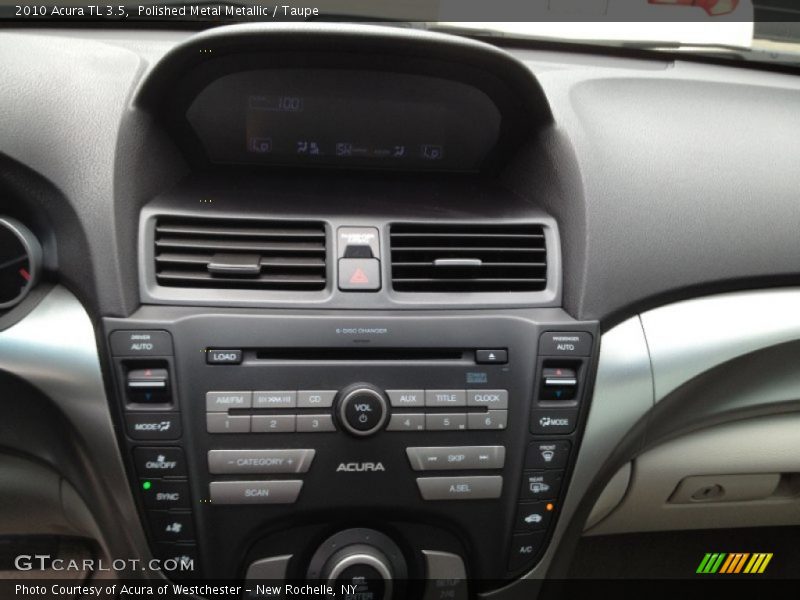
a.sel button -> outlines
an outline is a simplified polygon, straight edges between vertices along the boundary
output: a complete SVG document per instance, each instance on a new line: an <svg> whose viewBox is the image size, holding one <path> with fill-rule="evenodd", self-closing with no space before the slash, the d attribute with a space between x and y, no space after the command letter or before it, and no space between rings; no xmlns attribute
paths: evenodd
<svg viewBox="0 0 800 600"><path fill-rule="evenodd" d="M561 469L565 467L569 453L570 445L568 441L559 440L557 441L549 441L535 442L529 445L524 466L525 469Z"/></svg>
<svg viewBox="0 0 800 600"><path fill-rule="evenodd" d="M544 540L545 532L542 531L538 532L513 535L512 540L509 559L509 571L516 571L531 563L537 554Z"/></svg>
<svg viewBox="0 0 800 600"><path fill-rule="evenodd" d="M176 476L181 477L186 475L186 468L182 449L175 447L138 447L134 449L134 456L137 474L142 477L153 477Z"/></svg>
<svg viewBox="0 0 800 600"><path fill-rule="evenodd" d="M524 473L520 493L520 500L543 500L557 498L560 487L563 472L559 470L555 471L530 471Z"/></svg>
<svg viewBox="0 0 800 600"><path fill-rule="evenodd" d="M191 513L178 513L163 511L148 511L151 530L156 541L189 541L195 538L194 528Z"/></svg>
<svg viewBox="0 0 800 600"><path fill-rule="evenodd" d="M576 408L572 410L532 410L531 432L535 434L566 434L571 433L575 430L576 426L578 412Z"/></svg>
<svg viewBox="0 0 800 600"><path fill-rule="evenodd" d="M303 485L303 480L276 480L274 481L216 481L210 483L210 500L212 504L289 504L295 502Z"/></svg>
<svg viewBox="0 0 800 600"><path fill-rule="evenodd" d="M152 479L143 479L140 483L145 506L148 508L163 509L178 508L191 508L188 483L184 481L169 481Z"/></svg>
<svg viewBox="0 0 800 600"><path fill-rule="evenodd" d="M425 477L417 478L417 483L421 494L424 500L470 500L499 498L501 494L503 481L502 476L465 476L463 477Z"/></svg>
<svg viewBox="0 0 800 600"><path fill-rule="evenodd" d="M126 415L127 428L128 434L131 438L139 440L174 440L180 438L181 434L181 427L179 415L175 413L133 413Z"/></svg>

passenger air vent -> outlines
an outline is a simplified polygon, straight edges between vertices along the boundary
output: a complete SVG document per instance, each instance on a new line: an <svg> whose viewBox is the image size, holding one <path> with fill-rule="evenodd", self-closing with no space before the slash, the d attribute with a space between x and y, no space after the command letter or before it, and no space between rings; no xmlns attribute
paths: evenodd
<svg viewBox="0 0 800 600"><path fill-rule="evenodd" d="M488 292L539 291L547 288L547 258L544 233L542 225L521 224L501 225L453 225L403 224L392 226L390 230L392 282L395 291L414 292Z"/></svg>
<svg viewBox="0 0 800 600"><path fill-rule="evenodd" d="M155 261L157 282L162 286L204 288L223 288L285 290L321 290L326 285L326 237L324 224L310 222L246 220L240 219L202 219L162 217L157 220L155 228Z"/></svg>

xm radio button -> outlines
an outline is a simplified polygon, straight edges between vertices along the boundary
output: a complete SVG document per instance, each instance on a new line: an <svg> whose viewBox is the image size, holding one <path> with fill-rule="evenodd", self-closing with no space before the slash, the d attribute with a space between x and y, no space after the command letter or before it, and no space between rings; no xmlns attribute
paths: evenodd
<svg viewBox="0 0 800 600"><path fill-rule="evenodd" d="M131 438L138 440L175 440L181 437L181 425L178 413L138 413L126 415L127 428L128 434Z"/></svg>
<svg viewBox="0 0 800 600"><path fill-rule="evenodd" d="M421 477L416 480L423 500L469 500L492 499L501 497L503 480L502 476L494 476L432 477Z"/></svg>
<svg viewBox="0 0 800 600"><path fill-rule="evenodd" d="M211 482L209 488L210 504L289 504L295 502L303 485L303 480L277 480L275 481L219 481Z"/></svg>
<svg viewBox="0 0 800 600"><path fill-rule="evenodd" d="M552 441L534 442L528 446L524 467L525 470L563 469L566 465L570 449L570 443L567 441L560 440L558 441Z"/></svg>
<svg viewBox="0 0 800 600"><path fill-rule="evenodd" d="M252 407L256 409L273 409L296 408L297 404L297 391L253 391Z"/></svg>

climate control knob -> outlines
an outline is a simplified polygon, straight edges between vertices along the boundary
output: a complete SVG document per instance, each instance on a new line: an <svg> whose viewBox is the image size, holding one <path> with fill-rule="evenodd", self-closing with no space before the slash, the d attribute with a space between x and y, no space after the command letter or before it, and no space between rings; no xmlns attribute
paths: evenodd
<svg viewBox="0 0 800 600"><path fill-rule="evenodd" d="M362 437L369 436L381 430L386 423L388 416L388 404L383 393L376 389L365 385L357 385L342 391L338 405L338 417L344 429L355 436Z"/></svg>

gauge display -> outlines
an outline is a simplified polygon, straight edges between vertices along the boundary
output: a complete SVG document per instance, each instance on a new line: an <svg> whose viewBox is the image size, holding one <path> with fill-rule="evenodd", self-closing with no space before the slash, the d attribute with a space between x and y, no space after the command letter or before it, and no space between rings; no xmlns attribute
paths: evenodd
<svg viewBox="0 0 800 600"><path fill-rule="evenodd" d="M276 69L243 72L225 76L209 84L190 105L187 117L208 157L215 163L265 164L418 170L475 171L499 140L501 120L500 111L485 93L467 84L422 75L360 71L313 69Z"/></svg>
<svg viewBox="0 0 800 600"><path fill-rule="evenodd" d="M0 217L0 309L12 307L23 299L35 284L39 274L41 257L41 249L38 242L28 228L14 219Z"/></svg>

